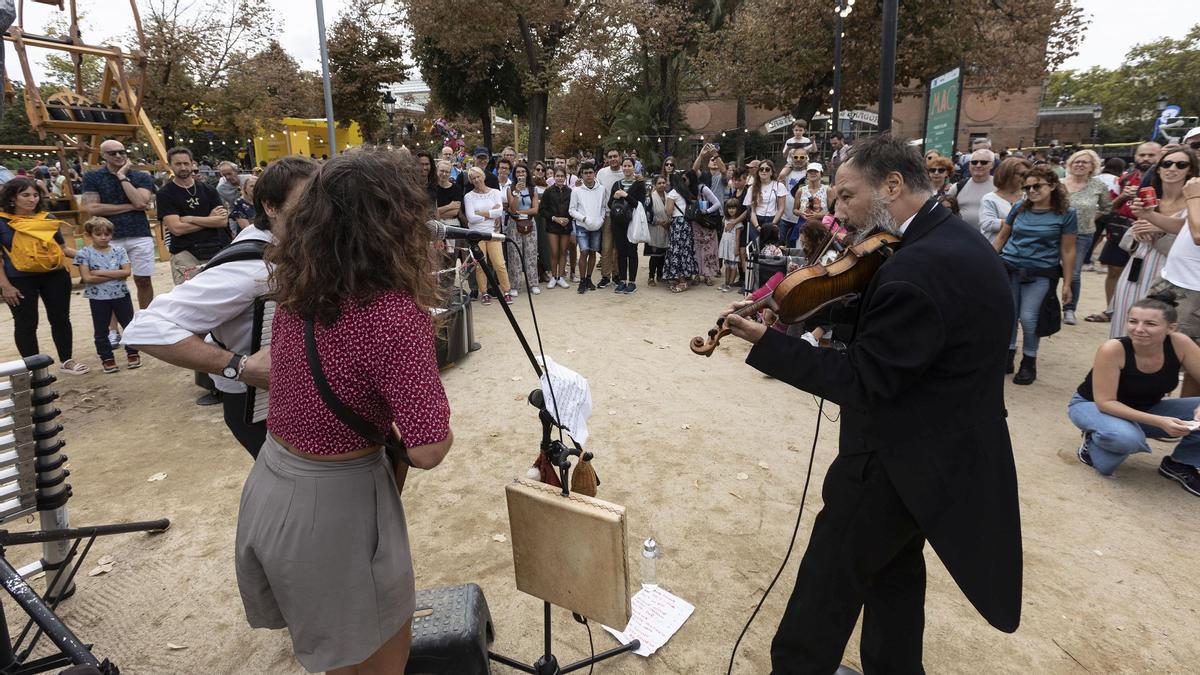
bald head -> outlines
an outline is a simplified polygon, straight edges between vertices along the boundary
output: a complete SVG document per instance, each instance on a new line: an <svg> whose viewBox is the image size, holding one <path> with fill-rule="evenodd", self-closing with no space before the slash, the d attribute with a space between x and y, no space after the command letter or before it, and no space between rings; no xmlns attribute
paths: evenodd
<svg viewBox="0 0 1200 675"><path fill-rule="evenodd" d="M125 147L120 141L110 139L101 143L100 148L102 157L110 169L115 171L128 162Z"/></svg>
<svg viewBox="0 0 1200 675"><path fill-rule="evenodd" d="M973 181L982 183L987 181L994 163L994 155L990 149L977 149L970 155L969 173Z"/></svg>
<svg viewBox="0 0 1200 675"><path fill-rule="evenodd" d="M1162 148L1161 144L1152 141L1140 144L1135 151L1134 162L1138 171L1143 173L1149 170L1160 157L1162 152Z"/></svg>

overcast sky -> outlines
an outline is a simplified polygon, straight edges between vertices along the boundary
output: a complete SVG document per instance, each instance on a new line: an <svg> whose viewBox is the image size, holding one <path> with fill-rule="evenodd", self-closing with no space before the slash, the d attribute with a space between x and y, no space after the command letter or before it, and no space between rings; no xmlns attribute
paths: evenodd
<svg viewBox="0 0 1200 675"><path fill-rule="evenodd" d="M1198 17L1187 9L1195 0L1076 0L1093 18L1077 56L1069 61L1064 67L1082 69L1097 65L1112 68L1121 63L1127 50L1135 44L1151 42L1162 36L1181 37ZM319 69L315 4L312 0L270 0L275 7L281 28L278 41L307 68ZM91 29L84 32L85 39L90 40L124 35L131 29L132 19L126 2L121 0L78 0L80 11L86 14ZM49 6L26 2L26 27L32 31L40 29L57 10ZM325 0L326 23L331 25L343 4L342 0ZM19 71L15 57L7 61L9 75L18 75ZM35 56L35 76L40 77L40 56ZM1012 48L998 45L991 48Z"/></svg>

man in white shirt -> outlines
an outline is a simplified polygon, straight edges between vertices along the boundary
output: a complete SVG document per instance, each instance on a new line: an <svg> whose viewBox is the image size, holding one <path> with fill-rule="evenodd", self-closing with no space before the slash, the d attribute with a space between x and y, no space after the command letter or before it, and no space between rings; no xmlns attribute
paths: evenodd
<svg viewBox="0 0 1200 675"><path fill-rule="evenodd" d="M970 178L959 185L956 196L960 209L960 216L967 224L976 229L980 228L980 207L983 197L995 190L992 176L990 172L994 163L994 156L991 150L985 149L979 149L972 153L969 162L968 167Z"/></svg>
<svg viewBox="0 0 1200 675"><path fill-rule="evenodd" d="M601 262L601 270L602 276L597 288L606 288L610 283L611 278L616 274L616 257L614 241L611 229L611 224L607 215L607 198L611 193L613 185L622 179L623 173L620 168L621 162L621 154L617 148L611 148L606 151L605 159L608 165L598 171L596 175L597 182L603 187L605 194L606 215L602 231Z"/></svg>
<svg viewBox="0 0 1200 675"><path fill-rule="evenodd" d="M265 438L265 423L249 424L245 421L246 383L261 389L267 386L269 359L250 359L255 300L266 292L269 268L259 255L211 266L168 293L157 296L125 329L123 343L174 365L210 374L223 402L225 423L242 446L255 458ZM283 216L288 206L296 202L308 180L318 170L318 163L307 158L297 156L283 158L271 163L258 180L254 195L257 214L254 225L240 232L230 249L253 240L272 244L285 225ZM213 342L205 341L204 336L211 333Z"/></svg>
<svg viewBox="0 0 1200 675"><path fill-rule="evenodd" d="M597 249L602 248L602 238L601 231L606 222L606 207L609 193L596 179L596 172L591 162L585 162L580 169L581 183L571 191L568 213L574 219L576 237L580 250L579 266L581 276L577 293L582 294L598 287L590 280L594 268ZM603 277L601 287L608 282L609 277Z"/></svg>

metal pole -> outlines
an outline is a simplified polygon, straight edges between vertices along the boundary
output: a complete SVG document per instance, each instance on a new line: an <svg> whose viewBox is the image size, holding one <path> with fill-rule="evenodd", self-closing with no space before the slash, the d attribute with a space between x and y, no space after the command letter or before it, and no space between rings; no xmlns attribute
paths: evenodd
<svg viewBox="0 0 1200 675"><path fill-rule="evenodd" d="M844 0L838 0L836 14L835 27L834 50L833 92L831 104L831 123L830 134L834 131L840 131L840 101L842 74L842 36L844 29L844 22L842 14L844 10Z"/></svg>
<svg viewBox="0 0 1200 675"><path fill-rule="evenodd" d="M881 79L879 109L879 133L890 132L892 124L896 54L898 11L898 0L883 0L883 16L881 55Z"/></svg>
<svg viewBox="0 0 1200 675"><path fill-rule="evenodd" d="M336 143L335 126L333 111L326 33L322 0L316 0L316 4L320 53L322 69L325 111L327 127L327 140L331 157L336 156L338 151Z"/></svg>

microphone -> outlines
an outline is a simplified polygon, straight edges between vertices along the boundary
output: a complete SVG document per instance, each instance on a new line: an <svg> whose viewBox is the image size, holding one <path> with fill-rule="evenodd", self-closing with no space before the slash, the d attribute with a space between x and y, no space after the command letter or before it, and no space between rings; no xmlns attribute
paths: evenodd
<svg viewBox="0 0 1200 675"><path fill-rule="evenodd" d="M436 220L429 220L426 224L435 240L454 239L463 239L474 242L483 241L494 241L505 242L506 238L504 234L494 233L478 232L465 228L450 226Z"/></svg>

